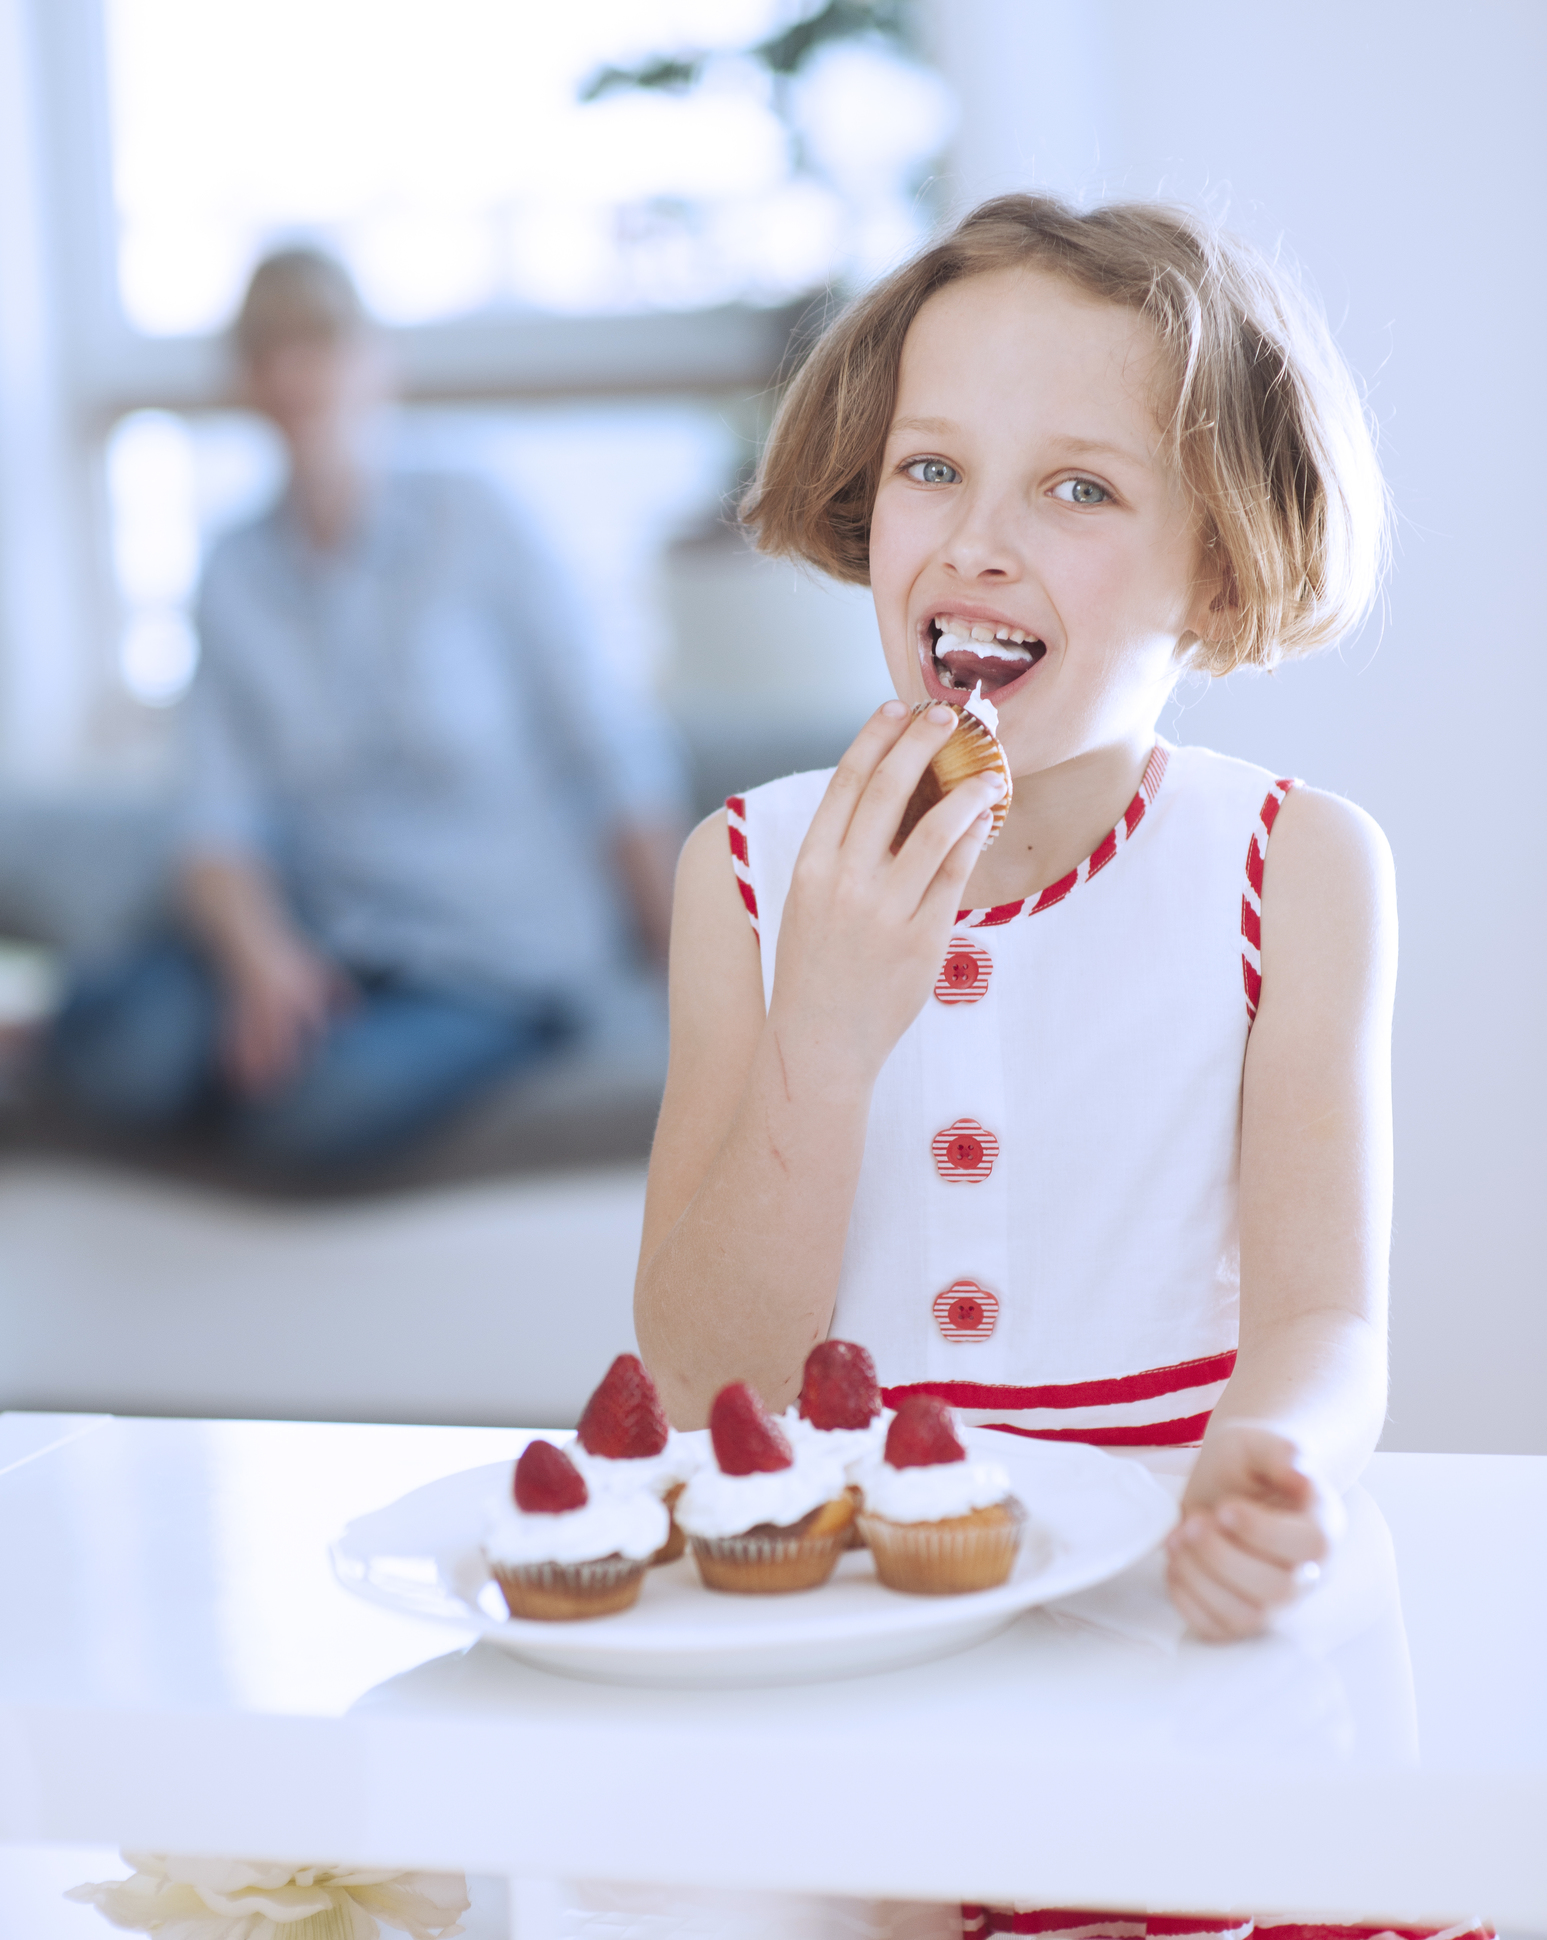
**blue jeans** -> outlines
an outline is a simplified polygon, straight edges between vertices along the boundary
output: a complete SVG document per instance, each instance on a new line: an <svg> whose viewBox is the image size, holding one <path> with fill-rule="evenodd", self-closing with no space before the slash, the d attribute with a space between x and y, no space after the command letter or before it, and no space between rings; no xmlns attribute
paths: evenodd
<svg viewBox="0 0 1547 1940"><path fill-rule="evenodd" d="M282 1168L330 1169L375 1160L409 1143L489 1084L546 1058L575 1028L561 1001L541 994L497 1003L430 990L392 976L364 976L355 1005L334 1019L300 1070L280 1088L255 1099L234 1093L223 1082L218 1062L221 992L211 971L192 949L170 940L78 981L52 1031L48 1060L50 1078L72 1108L121 1131L169 1132L212 1112L235 1150L257 1163Z"/></svg>

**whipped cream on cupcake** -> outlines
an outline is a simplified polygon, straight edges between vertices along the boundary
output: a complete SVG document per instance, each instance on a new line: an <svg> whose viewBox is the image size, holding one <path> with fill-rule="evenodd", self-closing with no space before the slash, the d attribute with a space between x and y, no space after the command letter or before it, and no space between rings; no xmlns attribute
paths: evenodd
<svg viewBox="0 0 1547 1940"><path fill-rule="evenodd" d="M619 1554L630 1559L648 1558L666 1541L671 1518L658 1498L643 1491L632 1494L597 1493L581 1508L554 1514L521 1512L511 1501L490 1502L483 1543L484 1552L492 1562L515 1564L539 1562L583 1562Z"/></svg>
<svg viewBox="0 0 1547 1940"><path fill-rule="evenodd" d="M675 1508L676 1518L687 1534L708 1538L738 1535L763 1524L786 1528L845 1491L844 1465L836 1457L808 1443L792 1450L793 1460L788 1467L739 1475L725 1473L714 1463L693 1474Z"/></svg>
<svg viewBox="0 0 1547 1940"><path fill-rule="evenodd" d="M577 1438L566 1446L566 1453L594 1491L610 1493L628 1493L641 1490L659 1497L688 1480L712 1458L707 1430L681 1431L669 1430L666 1446L656 1454L630 1457L612 1457L590 1453Z"/></svg>
<svg viewBox="0 0 1547 1940"><path fill-rule="evenodd" d="M671 1518L663 1503L651 1492L592 1492L563 1452L541 1439L529 1445L512 1471L511 1491L487 1503L483 1550L490 1564L515 1568L537 1564L581 1564L615 1557L645 1561L667 1540Z"/></svg>
<svg viewBox="0 0 1547 1940"><path fill-rule="evenodd" d="M896 1469L882 1458L866 1466L856 1478L868 1511L898 1523L918 1523L946 1520L1003 1502L1012 1493L1008 1473L998 1462L971 1459Z"/></svg>
<svg viewBox="0 0 1547 1940"><path fill-rule="evenodd" d="M857 1482L862 1470L880 1459L892 1413L885 1409L868 1425L856 1428L820 1428L801 1416L793 1403L778 1420L795 1450L808 1446L837 1460L848 1482Z"/></svg>

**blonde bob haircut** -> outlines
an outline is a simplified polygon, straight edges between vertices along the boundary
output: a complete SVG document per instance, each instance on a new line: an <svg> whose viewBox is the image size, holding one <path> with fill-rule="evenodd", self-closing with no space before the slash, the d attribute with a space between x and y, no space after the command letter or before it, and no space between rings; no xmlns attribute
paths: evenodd
<svg viewBox="0 0 1547 1940"><path fill-rule="evenodd" d="M297 339L341 344L366 334L370 323L350 274L337 259L318 249L298 245L269 254L255 266L231 330L237 353L250 363L281 343Z"/></svg>
<svg viewBox="0 0 1547 1940"><path fill-rule="evenodd" d="M868 583L869 528L908 329L928 297L953 282L994 271L1031 270L1060 275L1079 291L1127 307L1147 320L1160 346L1166 389L1158 404L1164 445L1193 499L1218 626L1186 654L1187 664L1218 675L1242 666L1265 668L1333 641L1359 623L1376 599L1387 554L1387 500L1360 394L1321 314L1289 276L1247 245L1185 209L1149 202L1117 203L1081 212L1050 196L1015 194L992 199L845 309L821 335L788 389L740 515L764 552L800 559L845 582Z"/></svg>

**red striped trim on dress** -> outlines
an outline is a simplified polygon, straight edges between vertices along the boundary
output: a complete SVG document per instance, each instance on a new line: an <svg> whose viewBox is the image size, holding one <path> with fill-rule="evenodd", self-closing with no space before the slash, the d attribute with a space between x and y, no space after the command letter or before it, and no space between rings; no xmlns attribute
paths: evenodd
<svg viewBox="0 0 1547 1940"><path fill-rule="evenodd" d="M920 1382L882 1391L885 1404L894 1409L899 1405L897 1397L915 1393L930 1394L960 1408L1017 1410L1115 1405L1176 1393L1228 1379L1235 1367L1235 1349L1211 1356L1117 1377L1030 1387L958 1381Z"/></svg>
<svg viewBox="0 0 1547 1940"><path fill-rule="evenodd" d="M748 835L744 797L731 795L726 801L728 836L733 865L740 893L754 932L760 937L760 923L755 891L750 873Z"/></svg>
<svg viewBox="0 0 1547 1940"><path fill-rule="evenodd" d="M1246 859L1245 882L1241 905L1242 969L1249 1028L1254 1021L1260 1000L1261 984L1261 898L1268 841L1282 803L1296 782L1293 778L1281 778L1274 781L1260 808L1258 828L1251 835Z"/></svg>
<svg viewBox="0 0 1547 1940"><path fill-rule="evenodd" d="M962 1933L973 1936L999 1933L1040 1936L1040 1940L1250 1940L1255 1922L1248 1916L1157 1915L1129 1912L1103 1912L1079 1909L1016 1910L975 1906L962 1906Z"/></svg>
<svg viewBox="0 0 1547 1940"><path fill-rule="evenodd" d="M1169 761L1169 748L1158 742L1150 754L1137 790L1120 820L1082 863L1058 881L1041 891L1035 899L1028 898L989 908L958 911L956 925L979 929L1004 925L1022 915L1033 916L1057 905L1114 859L1121 845L1131 839L1159 791Z"/></svg>
<svg viewBox="0 0 1547 1940"><path fill-rule="evenodd" d="M973 1939L998 1933L1039 1936L1039 1940L1194 1940L1304 1940L1498 1940L1491 1922L1474 1921L1443 1928L1383 1927L1368 1923L1282 1923L1239 1916L1165 1915L1066 1908L1023 1910L967 1904L961 1907L962 1934Z"/></svg>
<svg viewBox="0 0 1547 1940"><path fill-rule="evenodd" d="M1233 1371L1237 1355L1231 1350L1183 1363L1098 1380L1026 1386L953 1379L908 1383L882 1389L884 1403L895 1409L910 1393L930 1394L963 1411L974 1426L1031 1439L1130 1448L1193 1446L1200 1442L1222 1388Z"/></svg>

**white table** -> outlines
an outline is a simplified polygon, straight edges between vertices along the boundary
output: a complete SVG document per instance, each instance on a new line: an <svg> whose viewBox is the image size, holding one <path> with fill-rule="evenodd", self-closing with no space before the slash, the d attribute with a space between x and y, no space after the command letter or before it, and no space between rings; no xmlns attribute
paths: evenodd
<svg viewBox="0 0 1547 1940"><path fill-rule="evenodd" d="M1076 1617L1036 1611L978 1649L933 1665L836 1684L717 1693L628 1690L564 1680L349 1597L331 1579L324 1544L344 1521L440 1474L510 1455L521 1439L510 1431L0 1415L0 1840L232 1853L318 1854L527 1877L586 1877L913 1898L1375 1914L1394 1920L1442 1919L1480 1909L1502 1924L1547 1933L1547 1651L1547 1458L1378 1456L1355 1511L1356 1536L1288 1634L1224 1650L1143 1640L1153 1589L1141 1568Z"/></svg>

